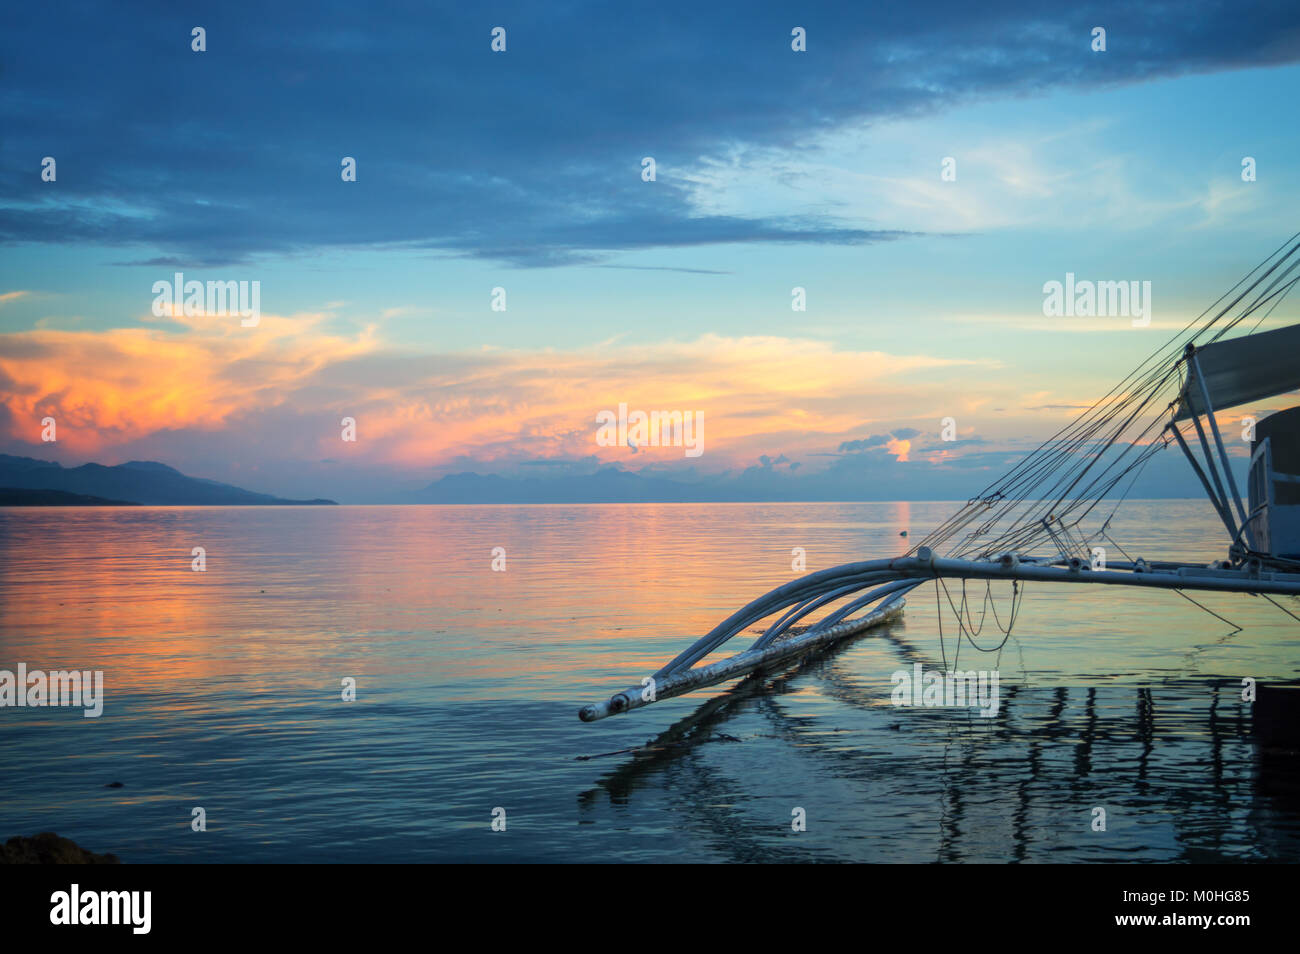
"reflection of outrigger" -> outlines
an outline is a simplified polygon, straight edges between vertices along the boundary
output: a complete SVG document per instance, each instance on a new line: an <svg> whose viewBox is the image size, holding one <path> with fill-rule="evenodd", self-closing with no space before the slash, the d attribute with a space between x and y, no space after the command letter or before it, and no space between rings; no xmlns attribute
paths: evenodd
<svg viewBox="0 0 1300 954"><path fill-rule="evenodd" d="M1090 583L1183 590L1300 595L1300 406L1277 412L1253 425L1247 503L1243 505L1216 413L1300 389L1300 325L1256 332L1300 278L1299 232L1102 398L940 526L905 557L845 564L789 582L742 608L639 685L579 711L582 721L593 721L751 673L783 668L814 649L883 624L901 615L906 593L928 580L1014 580L1009 633L1025 582ZM1175 442L1186 456L1229 535L1227 558L1208 565L1175 561L1105 560L1101 540L1127 556L1109 534L1110 521L1150 457ZM724 643L771 616L776 618L749 648L715 663L696 666ZM1127 480L1126 488L1109 515L1089 534L1082 523ZM1252 316L1257 319L1246 334L1229 338L1225 335ZM812 626L793 628L812 613L835 606ZM1048 555L1029 555L1034 547L1048 548Z"/></svg>

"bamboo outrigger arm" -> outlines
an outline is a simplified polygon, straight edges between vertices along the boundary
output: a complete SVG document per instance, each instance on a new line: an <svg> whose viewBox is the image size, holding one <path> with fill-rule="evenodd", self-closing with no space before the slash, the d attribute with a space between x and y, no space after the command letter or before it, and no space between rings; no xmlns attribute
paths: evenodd
<svg viewBox="0 0 1300 954"><path fill-rule="evenodd" d="M615 694L605 701L585 706L578 713L582 721L591 722L762 670L773 669L792 662L815 649L892 621L901 616L904 603L902 597L894 597L865 617L840 623L817 632L809 631L765 648L751 648L714 664L649 678L654 681Z"/></svg>
<svg viewBox="0 0 1300 954"><path fill-rule="evenodd" d="M755 672L784 667L814 649L892 622L902 615L905 594L926 581L940 579L972 579L1054 583L1085 583L1167 589L1300 595L1300 573L1280 572L1256 561L1232 568L1224 562L1208 566L1174 562L1116 562L1095 570L1085 560L1021 556L1012 552L988 561L941 558L923 546L912 556L848 564L815 573L779 587L747 605L642 683L580 710L581 721L592 722ZM784 610L788 611L752 646L723 660L697 668L693 665L758 621ZM787 628L804 613L857 590L868 590L796 637ZM851 616L873 603L880 604L862 617Z"/></svg>

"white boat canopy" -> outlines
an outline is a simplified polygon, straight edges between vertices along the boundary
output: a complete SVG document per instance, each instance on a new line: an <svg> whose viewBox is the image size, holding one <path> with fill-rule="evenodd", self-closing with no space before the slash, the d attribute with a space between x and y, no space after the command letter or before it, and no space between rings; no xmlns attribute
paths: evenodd
<svg viewBox="0 0 1300 954"><path fill-rule="evenodd" d="M1221 410L1284 393L1300 388L1300 324L1270 331L1212 342L1197 348L1195 354L1214 409ZM1198 384L1190 375L1181 392L1175 420L1181 421L1207 413Z"/></svg>

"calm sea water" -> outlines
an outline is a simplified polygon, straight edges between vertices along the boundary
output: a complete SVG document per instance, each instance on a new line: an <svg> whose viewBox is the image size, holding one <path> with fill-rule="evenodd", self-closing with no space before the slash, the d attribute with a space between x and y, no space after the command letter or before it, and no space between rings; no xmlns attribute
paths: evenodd
<svg viewBox="0 0 1300 954"><path fill-rule="evenodd" d="M955 620L944 618L942 648L934 585L913 591L904 621L826 653L790 675L710 703L715 689L586 726L576 718L579 707L635 683L743 603L792 577L791 548L804 547L809 571L853 560L897 555L956 506L906 503L439 507L0 509L0 668L104 670L105 715L86 720L78 709L0 709L0 839L49 829L129 862L534 860L659 861L1195 861L1300 859L1300 815L1292 766L1276 764L1252 742L1240 679L1294 679L1300 669L1299 624L1259 598L1209 595L1196 598L1243 629L1239 633L1174 593L1031 585L1013 635L999 655L960 648L961 668L1000 670L1002 709L992 720L963 709L900 709L890 705L891 674L916 662L935 668L954 653ZM1203 501L1127 503L1112 532L1132 555L1213 559L1222 535ZM190 570L194 546L206 548L207 572ZM193 807L206 809L208 831L191 831ZM357 701L340 700L343 678L357 679ZM492 571L493 547L506 548L506 572ZM1106 809L1107 831L1091 831L1094 807ZM992 646L1002 638L990 621L978 642ZM807 831L792 831L793 809L805 809ZM490 829L496 807L506 809L506 831ZM651 754L619 752L658 737ZM995 604L1005 620L1008 592L996 587Z"/></svg>

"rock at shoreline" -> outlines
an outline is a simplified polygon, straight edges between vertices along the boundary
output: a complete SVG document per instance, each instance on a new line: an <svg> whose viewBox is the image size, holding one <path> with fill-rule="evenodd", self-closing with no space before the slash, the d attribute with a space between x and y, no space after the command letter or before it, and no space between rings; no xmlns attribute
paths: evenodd
<svg viewBox="0 0 1300 954"><path fill-rule="evenodd" d="M0 864L119 864L119 860L114 854L95 854L84 849L71 840L50 832L44 832L32 837L13 837L0 847Z"/></svg>

